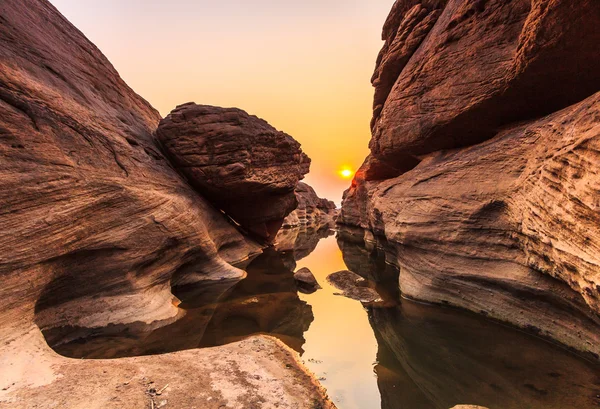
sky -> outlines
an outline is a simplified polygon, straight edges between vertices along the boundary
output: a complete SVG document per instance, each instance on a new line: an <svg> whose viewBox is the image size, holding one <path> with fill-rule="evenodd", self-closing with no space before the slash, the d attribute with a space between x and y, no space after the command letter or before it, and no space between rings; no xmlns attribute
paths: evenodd
<svg viewBox="0 0 600 409"><path fill-rule="evenodd" d="M50 0L53 4L105 54L128 84L165 116L177 105L191 101L201 104L241 108L268 121L271 125L293 136L312 160L311 171L305 180L322 196L339 203L343 192L351 182L339 173L344 169L355 171L367 155L373 92L370 81L381 44L381 29L394 0L122 0Z"/></svg>

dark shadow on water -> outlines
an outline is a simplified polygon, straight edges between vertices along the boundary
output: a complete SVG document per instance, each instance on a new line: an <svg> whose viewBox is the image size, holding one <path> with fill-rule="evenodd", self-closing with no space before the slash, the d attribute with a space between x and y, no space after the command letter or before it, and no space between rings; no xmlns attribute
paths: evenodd
<svg viewBox="0 0 600 409"><path fill-rule="evenodd" d="M397 308L368 308L368 316L378 342L376 371L382 409L447 409L459 404L470 404L501 409L537 409L600 408L600 366L584 360L553 344L474 314L453 309L402 300ZM389 288L391 282L398 282L398 270L385 262L394 256L384 242L361 245L355 240L338 240L345 262L351 270L382 283L384 288Z"/></svg>
<svg viewBox="0 0 600 409"><path fill-rule="evenodd" d="M332 234L330 230L289 230L285 249L266 248L264 253L245 266L240 266L248 272L247 278L238 282L215 282L177 287L173 288L173 294L181 300L182 317L171 324L157 328L141 323L122 325L111 325L101 328L63 327L44 329L43 333L50 346L59 354L74 358L103 359L158 354L196 348L216 346L240 340L256 334L267 334L279 338L298 352L302 352L303 336L313 320L312 307L299 298L293 274L297 261L312 252L320 239ZM219 293L219 297L209 297Z"/></svg>
<svg viewBox="0 0 600 409"><path fill-rule="evenodd" d="M374 396L367 402L338 402L338 408L383 409L448 409L458 404L473 404L495 409L591 409L600 407L600 366L582 359L555 345L476 315L452 309L420 304L400 299L398 288L398 270L389 263L394 257L385 244L353 239L342 232L338 237L338 246L323 246L303 263L323 266L326 258L342 257L347 268L371 281L383 299L395 301L383 307L364 307L351 320L363 319L362 331L368 331L372 350L378 350L374 370L377 378L362 377L359 382L373 382ZM318 352L320 342L330 342L336 334L310 327L318 306L329 310L336 295L320 289L315 296L299 296L293 274L297 262L313 252L321 239L332 234L329 230L290 230L282 231L280 243L246 265L247 278L236 283L216 283L221 296L215 301L205 295L214 292L203 285L191 285L172 289L181 302L182 317L171 324L158 328L139 323L131 325L116 325L95 329L65 327L44 330L44 334L49 344L61 355L78 358L111 358L166 353L180 350L221 345L257 334L271 334L299 352L305 347ZM340 369L349 358L347 349L336 348L326 359L340 363ZM343 379L355 388L357 373L329 373L327 377ZM307 334L313 334L311 344L304 345ZM51 298L46 297L47 305L52 306ZM344 339L336 339L335 343L344 343Z"/></svg>

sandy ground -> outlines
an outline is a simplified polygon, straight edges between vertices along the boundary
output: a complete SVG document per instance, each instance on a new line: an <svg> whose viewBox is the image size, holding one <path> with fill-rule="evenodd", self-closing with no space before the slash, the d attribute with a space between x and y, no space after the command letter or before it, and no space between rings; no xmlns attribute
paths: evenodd
<svg viewBox="0 0 600 409"><path fill-rule="evenodd" d="M65 358L56 354L47 346L38 330L34 327L25 336L6 342L0 360L0 408L79 408L83 409L108 408L135 408L260 409L276 408L285 409L335 409L316 379L300 364L296 353L274 338L263 336L252 337L243 341L219 347L184 351L162 355L106 360L79 360Z"/></svg>

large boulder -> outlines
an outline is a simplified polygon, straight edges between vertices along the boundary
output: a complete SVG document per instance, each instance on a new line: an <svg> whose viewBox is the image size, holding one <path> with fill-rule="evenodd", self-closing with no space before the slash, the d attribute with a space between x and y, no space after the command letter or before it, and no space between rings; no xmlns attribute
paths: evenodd
<svg viewBox="0 0 600 409"><path fill-rule="evenodd" d="M290 136L277 130L261 119L234 108L223 108L189 103L179 106L160 122L157 135L174 166L195 188L238 223L251 232L268 241L273 241L286 216L296 208L297 201L294 191L297 184L309 170L310 160L302 151L299 144Z"/></svg>
<svg viewBox="0 0 600 409"><path fill-rule="evenodd" d="M600 8L595 1L572 2L563 0L513 1L509 2L456 0L444 2L397 1L383 31L386 42L379 60L374 85L380 88L392 69L397 75L385 98L376 101L371 152L345 195L340 222L371 230L376 235L384 237L397 248L397 264L401 265L400 288L405 296L469 309L557 340L597 358L600 354L600 222L597 197L600 190L600 93L600 55L596 50L600 39ZM423 39L417 48L399 44L412 35ZM397 57L398 50L411 48L402 58ZM388 92L382 88L375 95Z"/></svg>

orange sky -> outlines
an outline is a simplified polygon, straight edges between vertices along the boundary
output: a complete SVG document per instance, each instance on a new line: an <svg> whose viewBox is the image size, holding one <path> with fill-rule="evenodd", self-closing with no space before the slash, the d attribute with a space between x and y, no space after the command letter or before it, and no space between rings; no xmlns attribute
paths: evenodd
<svg viewBox="0 0 600 409"><path fill-rule="evenodd" d="M350 183L340 177L339 170L345 166L356 170L368 152L369 128L373 92L370 82L377 54L382 44L380 38L381 28L394 0L254 0L195 0L50 0L57 8L105 53L127 83L165 116L177 105L188 101L227 107L235 106L263 118L277 128L288 133L298 140L312 160L311 172L306 179L320 194L339 204L342 193Z"/></svg>

